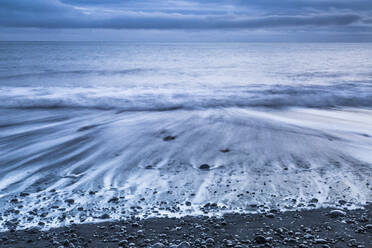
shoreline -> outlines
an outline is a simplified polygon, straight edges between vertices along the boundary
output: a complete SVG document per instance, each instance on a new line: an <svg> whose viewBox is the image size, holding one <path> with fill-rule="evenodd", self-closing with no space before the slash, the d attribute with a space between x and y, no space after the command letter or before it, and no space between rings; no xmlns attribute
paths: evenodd
<svg viewBox="0 0 372 248"><path fill-rule="evenodd" d="M331 208L324 208L308 210L280 212L273 211L259 214L226 214L222 217L188 216L177 218L169 218L165 217L142 219L134 218L130 220L83 224L73 224L69 226L51 229L43 232L38 229L16 230L0 233L0 247L8 248L21 247L149 247L177 247L181 248L194 247L322 247L351 247L368 248L372 240L372 203L362 209L350 210L342 210Z"/></svg>

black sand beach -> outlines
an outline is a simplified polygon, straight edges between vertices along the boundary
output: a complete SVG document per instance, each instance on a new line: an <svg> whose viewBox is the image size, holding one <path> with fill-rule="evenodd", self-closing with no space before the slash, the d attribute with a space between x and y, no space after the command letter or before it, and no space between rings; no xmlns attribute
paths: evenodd
<svg viewBox="0 0 372 248"><path fill-rule="evenodd" d="M142 220L134 218L128 221L108 222L103 223L74 225L45 231L34 229L19 231L13 230L0 234L0 247L8 248L23 247L145 247L159 248L164 247L176 247L180 248L195 247L319 247L325 248L330 247L372 247L372 205L368 204L364 209L352 210L317 209L313 210L286 212L278 213L274 211L262 214L227 214L223 218L209 217L153 218Z"/></svg>

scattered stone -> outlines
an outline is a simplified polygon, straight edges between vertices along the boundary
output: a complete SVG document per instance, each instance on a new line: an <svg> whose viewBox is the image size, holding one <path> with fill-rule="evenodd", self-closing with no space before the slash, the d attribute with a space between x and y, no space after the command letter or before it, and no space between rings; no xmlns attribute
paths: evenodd
<svg viewBox="0 0 372 248"><path fill-rule="evenodd" d="M346 216L346 212L339 210L333 210L329 212L329 216L334 217L332 218L342 217Z"/></svg>
<svg viewBox="0 0 372 248"><path fill-rule="evenodd" d="M265 237L261 235L257 235L254 239L257 244L265 244L267 241Z"/></svg>
<svg viewBox="0 0 372 248"><path fill-rule="evenodd" d="M98 218L103 219L109 219L110 217L110 215L106 213L102 215Z"/></svg>
<svg viewBox="0 0 372 248"><path fill-rule="evenodd" d="M124 239L125 240L121 240L118 244L120 246L126 247L124 246L128 245L129 241L128 243L128 240Z"/></svg>
<svg viewBox="0 0 372 248"><path fill-rule="evenodd" d="M118 203L119 199L118 197L113 197L107 202L110 203L116 203L114 204Z"/></svg>
<svg viewBox="0 0 372 248"><path fill-rule="evenodd" d="M177 136L167 136L163 138L163 141L170 141L175 140Z"/></svg>
<svg viewBox="0 0 372 248"><path fill-rule="evenodd" d="M267 212L266 217L270 218L274 218L276 216L272 213L268 213Z"/></svg>
<svg viewBox="0 0 372 248"><path fill-rule="evenodd" d="M86 125L88 126L84 126L80 128L77 130L78 132L87 131L88 130L96 127L100 125Z"/></svg>
<svg viewBox="0 0 372 248"><path fill-rule="evenodd" d="M315 239L314 242L316 244L327 244L328 242L324 239Z"/></svg>
<svg viewBox="0 0 372 248"><path fill-rule="evenodd" d="M215 240L211 238L208 238L206 241L206 245L209 246L213 246L215 244Z"/></svg>
<svg viewBox="0 0 372 248"><path fill-rule="evenodd" d="M165 245L159 242L160 243L157 243L150 247L153 248L165 248Z"/></svg>
<svg viewBox="0 0 372 248"><path fill-rule="evenodd" d="M92 216L88 209L77 206L73 210L72 214L63 209L60 213L66 217L60 221L66 221L67 226L61 228L44 231L37 229L17 230L17 218L11 215L18 209L16 204L16 209L0 215L0 220L10 231L0 234L0 246L5 248L20 247L87 247L118 247L125 248L129 247L182 248L199 247L203 248L226 247L242 248L251 247L261 248L286 247L317 248L342 247L349 247L362 248L369 247L372 227L371 220L371 206L366 206L366 209L349 210L339 211L347 213L348 218L343 219L323 218L335 210L325 209L319 209L290 212L282 212L270 209L263 205L256 205L261 214L227 214L222 217L189 216L178 219L171 217L142 219L133 215L126 219L110 222L105 220L110 218L109 213L98 217L106 222L102 223L75 225L70 222L71 217L78 219L82 216ZM43 207L29 210L24 214L39 217L44 215L45 219L33 222L39 224L38 229L50 224L50 213ZM208 202L200 209L210 211L219 210L222 206L212 202ZM172 211L178 206L171 206L168 201L162 201L163 208ZM103 205L101 211L110 211L118 208L113 205L108 207ZM275 219L269 220L264 218L269 214L275 214ZM191 201L179 202L180 205L191 205ZM139 206L134 205L132 210L137 210ZM191 192L184 195L187 200ZM61 210L51 210L53 214ZM353 220L349 224L348 220Z"/></svg>
<svg viewBox="0 0 372 248"><path fill-rule="evenodd" d="M344 200L340 200L337 202L341 205L345 205L347 202Z"/></svg>
<svg viewBox="0 0 372 248"><path fill-rule="evenodd" d="M74 199L66 199L65 202L71 205L74 204Z"/></svg>
<svg viewBox="0 0 372 248"><path fill-rule="evenodd" d="M185 241L183 242L176 247L178 248L190 248L190 244L187 242Z"/></svg>
<svg viewBox="0 0 372 248"><path fill-rule="evenodd" d="M204 170L209 170L210 168L211 167L207 164L203 164L199 166L199 169Z"/></svg>

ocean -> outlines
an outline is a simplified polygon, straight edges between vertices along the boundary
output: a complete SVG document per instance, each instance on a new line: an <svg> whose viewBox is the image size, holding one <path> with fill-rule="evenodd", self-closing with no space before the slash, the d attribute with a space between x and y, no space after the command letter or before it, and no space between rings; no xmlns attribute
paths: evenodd
<svg viewBox="0 0 372 248"><path fill-rule="evenodd" d="M130 216L175 216L204 214L201 208L208 203L217 212L253 212L268 209L290 210L336 206L355 208L372 201L372 43L343 44L339 43L168 43L80 42L0 42L0 219L0 230L7 230L7 223L17 215L19 229L43 224L45 228L77 223L101 221L104 214L111 219L121 219ZM21 201L22 207L14 207Z"/></svg>

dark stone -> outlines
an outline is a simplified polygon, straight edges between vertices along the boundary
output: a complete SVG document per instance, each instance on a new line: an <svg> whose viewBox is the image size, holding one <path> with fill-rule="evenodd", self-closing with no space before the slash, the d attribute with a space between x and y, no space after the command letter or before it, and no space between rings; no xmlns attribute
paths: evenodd
<svg viewBox="0 0 372 248"><path fill-rule="evenodd" d="M157 243L152 246L150 247L153 248L165 248L165 245L161 243Z"/></svg>
<svg viewBox="0 0 372 248"><path fill-rule="evenodd" d="M72 199L68 199L64 201L69 204L73 204L74 202L74 200Z"/></svg>
<svg viewBox="0 0 372 248"><path fill-rule="evenodd" d="M215 244L215 243L214 239L210 238L209 238L205 241L207 245L211 246Z"/></svg>
<svg viewBox="0 0 372 248"><path fill-rule="evenodd" d="M113 197L107 202L110 203L118 203L119 199L120 198L115 197Z"/></svg>
<svg viewBox="0 0 372 248"><path fill-rule="evenodd" d="M267 241L265 237L261 235L257 235L254 239L257 244L265 244Z"/></svg>
<svg viewBox="0 0 372 248"><path fill-rule="evenodd" d="M103 219L109 219L110 217L110 215L106 213L102 215L98 218Z"/></svg>
<svg viewBox="0 0 372 248"><path fill-rule="evenodd" d="M209 170L210 168L211 167L207 164L203 164L199 166L199 169L204 170Z"/></svg>
<svg viewBox="0 0 372 248"><path fill-rule="evenodd" d="M316 244L327 244L328 242L326 240L322 239L315 239L314 242Z"/></svg>
<svg viewBox="0 0 372 248"><path fill-rule="evenodd" d="M78 132L87 131L88 130L96 127L100 125L87 125L89 126L84 126L78 129Z"/></svg>
<svg viewBox="0 0 372 248"><path fill-rule="evenodd" d="M175 140L177 136L167 136L163 138L163 141L170 141Z"/></svg>
<svg viewBox="0 0 372 248"><path fill-rule="evenodd" d="M190 244L187 242L185 241L183 242L176 247L178 248L190 248Z"/></svg>
<svg viewBox="0 0 372 248"><path fill-rule="evenodd" d="M274 218L276 216L272 213L268 213L267 212L266 217L270 218Z"/></svg>
<svg viewBox="0 0 372 248"><path fill-rule="evenodd" d="M347 202L344 200L340 200L337 202L341 205L345 205Z"/></svg>
<svg viewBox="0 0 372 248"><path fill-rule="evenodd" d="M342 217L346 216L346 212L339 210L333 210L329 212L329 216L334 217L332 218Z"/></svg>

